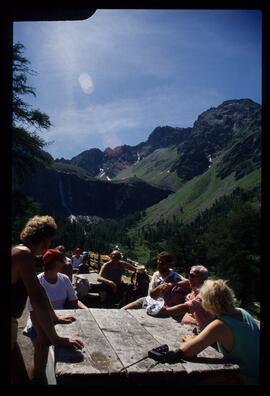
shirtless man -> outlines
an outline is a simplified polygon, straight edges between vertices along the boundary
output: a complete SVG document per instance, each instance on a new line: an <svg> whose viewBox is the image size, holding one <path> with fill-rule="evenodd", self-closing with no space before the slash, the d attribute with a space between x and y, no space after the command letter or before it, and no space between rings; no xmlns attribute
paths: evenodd
<svg viewBox="0 0 270 396"><path fill-rule="evenodd" d="M117 250L113 250L110 255L111 260L105 263L102 267L98 275L97 280L101 283L99 291L101 303L106 303L110 300L117 299L121 299L123 294L126 289L127 284L122 281L122 274L123 276L126 270L134 272L137 270L137 267L125 261L121 260L121 253Z"/></svg>
<svg viewBox="0 0 270 396"><path fill-rule="evenodd" d="M37 331L37 340L40 340L41 344L45 342L49 345L57 346L62 345L70 346L81 349L84 345L80 340L72 338L58 336L55 330L54 325L58 323L70 323L76 319L72 315L67 315L57 316L54 311L49 301L46 293L38 280L35 269L35 256L44 254L48 248L57 230L57 226L53 218L49 216L35 216L29 220L20 234L20 238L23 244L12 247L11 280L11 383L30 383L17 339L18 323L17 319L20 318L25 307L27 297L28 295L35 313L32 319L34 325ZM31 372L30 378L33 382L38 381L45 383L47 382L45 373L39 373Z"/></svg>

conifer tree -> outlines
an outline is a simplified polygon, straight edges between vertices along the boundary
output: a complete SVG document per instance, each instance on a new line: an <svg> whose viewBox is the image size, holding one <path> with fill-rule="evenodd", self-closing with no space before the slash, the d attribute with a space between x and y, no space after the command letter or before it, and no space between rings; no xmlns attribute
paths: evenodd
<svg viewBox="0 0 270 396"><path fill-rule="evenodd" d="M27 84L28 76L36 74L29 66L30 62L25 58L24 53L25 48L20 42L13 45L13 123L12 127L13 139L12 147L13 179L13 189L18 183L19 179L26 177L27 175L31 175L38 166L50 163L51 157L42 150L48 144L38 134L44 130L47 130L51 125L49 116L38 109L35 109L24 100L25 96L29 95L36 96L35 89Z"/></svg>

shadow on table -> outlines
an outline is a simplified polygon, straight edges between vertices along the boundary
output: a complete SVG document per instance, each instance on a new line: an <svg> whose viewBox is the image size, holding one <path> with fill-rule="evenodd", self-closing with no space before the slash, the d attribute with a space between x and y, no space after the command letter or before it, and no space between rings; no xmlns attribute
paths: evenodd
<svg viewBox="0 0 270 396"><path fill-rule="evenodd" d="M223 358L206 357L196 357L192 358L185 358L186 361L194 362L195 363L210 364L226 364L226 363Z"/></svg>
<svg viewBox="0 0 270 396"><path fill-rule="evenodd" d="M71 347L56 347L55 350L55 359L57 362L74 363L78 363L84 360L84 354L81 350Z"/></svg>

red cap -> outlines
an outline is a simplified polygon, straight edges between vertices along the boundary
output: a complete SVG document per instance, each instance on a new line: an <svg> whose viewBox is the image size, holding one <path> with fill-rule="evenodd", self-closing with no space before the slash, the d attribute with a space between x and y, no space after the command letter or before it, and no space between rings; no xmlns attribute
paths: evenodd
<svg viewBox="0 0 270 396"><path fill-rule="evenodd" d="M48 263L58 259L58 260L62 261L64 260L64 256L63 253L56 249L50 249L46 251L46 252L43 256L43 260L45 265L48 264Z"/></svg>

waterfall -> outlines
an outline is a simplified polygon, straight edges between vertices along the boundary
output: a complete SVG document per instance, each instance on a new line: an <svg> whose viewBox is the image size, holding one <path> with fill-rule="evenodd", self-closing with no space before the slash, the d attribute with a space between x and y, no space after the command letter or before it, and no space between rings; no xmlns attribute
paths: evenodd
<svg viewBox="0 0 270 396"><path fill-rule="evenodd" d="M71 214L72 214L71 210L70 210L66 201L65 194L63 187L62 179L60 173L59 175L59 182L58 187L59 185L59 190L61 201L62 206L67 209L67 211Z"/></svg>
<svg viewBox="0 0 270 396"><path fill-rule="evenodd" d="M212 159L211 155L207 155L209 156L207 157L210 163L208 167L209 168L211 168L212 162L213 162Z"/></svg>
<svg viewBox="0 0 270 396"><path fill-rule="evenodd" d="M137 153L137 161L134 163L138 163L141 159L141 157L138 151Z"/></svg>

